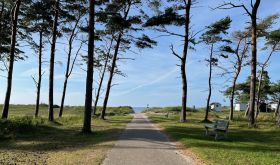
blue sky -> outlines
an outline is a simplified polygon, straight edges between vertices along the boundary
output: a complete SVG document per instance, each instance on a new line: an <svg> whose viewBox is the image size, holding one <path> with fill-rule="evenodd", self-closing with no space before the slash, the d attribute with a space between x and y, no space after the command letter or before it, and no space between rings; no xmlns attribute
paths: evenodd
<svg viewBox="0 0 280 165"><path fill-rule="evenodd" d="M158 44L154 49L148 49L140 51L134 49L138 54L128 52L124 55L128 57L136 59L134 60L119 61L118 66L128 77L115 76L113 82L115 85L112 89L108 105L113 106L127 105L136 106L145 106L148 104L151 106L175 106L181 104L181 83L179 67L175 65L180 63L171 53L169 46L173 44L178 52L181 52L182 41L178 38L174 37L163 37L157 38ZM208 48L204 45L198 45L195 51L190 51L188 58L187 71L189 88L188 89L188 106L206 106L207 89L208 69L204 60L208 56ZM11 103L16 104L35 104L36 89L31 76L37 74L37 60L35 54L30 49L25 49L26 54L30 57L25 61L20 61L15 63L14 76ZM214 7L223 2L219 0L200 0L196 7L192 9L192 24L195 31L199 30L221 18L229 15L233 19L231 31L236 30L245 26L248 18L241 9L225 10L218 10L212 11L209 7ZM86 74L80 67L75 67L73 74L70 79L65 102L68 105L84 105L85 82ZM55 67L55 84L54 103L60 104L66 57L64 50L66 49L65 38L58 41L56 60L62 62L62 64L57 63ZM216 74L220 71L215 69L213 92L212 99L213 102L220 102L224 105L228 105L228 99L221 93L230 82L227 77L221 77ZM263 0L259 12L259 19L277 12L280 13L280 0ZM271 64L268 69L272 81L280 80L279 71L280 53L273 55L271 60ZM43 79L42 96L41 102L47 103L48 97L48 64L44 64L44 68L46 72ZM0 79L0 101L3 102L6 85L6 81L2 76ZM243 81L249 74L249 68L245 68L240 75L239 82ZM259 51L259 60L263 62L266 52ZM45 60L49 60L49 51L45 50L44 54ZM182 33L184 30L172 27L170 30ZM152 31L147 32L153 37L158 36ZM279 22L275 27L280 27ZM1 75L6 75L2 71ZM104 101L101 99L100 104ZM95 79L97 78L95 73Z"/></svg>

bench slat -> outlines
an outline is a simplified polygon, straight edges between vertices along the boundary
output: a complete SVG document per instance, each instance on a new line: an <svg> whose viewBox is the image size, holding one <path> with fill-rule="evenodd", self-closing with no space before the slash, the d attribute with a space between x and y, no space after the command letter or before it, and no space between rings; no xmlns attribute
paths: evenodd
<svg viewBox="0 0 280 165"><path fill-rule="evenodd" d="M206 124L204 125L206 130L206 135L209 135L214 134L215 136L215 140L217 140L219 135L218 132L221 132L225 134L226 137L227 135L229 124L229 122L224 120L215 120L213 124ZM212 131L209 131L210 130Z"/></svg>

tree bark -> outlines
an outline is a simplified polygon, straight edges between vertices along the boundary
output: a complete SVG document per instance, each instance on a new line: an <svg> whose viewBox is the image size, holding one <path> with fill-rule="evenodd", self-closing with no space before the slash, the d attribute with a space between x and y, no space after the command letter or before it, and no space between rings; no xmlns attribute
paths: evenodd
<svg viewBox="0 0 280 165"><path fill-rule="evenodd" d="M8 117L9 108L10 102L11 91L12 87L13 71L15 55L16 38L17 34L18 18L21 2L21 0L17 0L14 5L12 11L12 27L11 42L10 55L8 72L7 83L7 87L6 92L5 99L3 107L3 111L2 116L3 119L7 119Z"/></svg>
<svg viewBox="0 0 280 165"><path fill-rule="evenodd" d="M186 0L184 1L186 6L185 11L186 16L185 27L184 45L182 58L181 59L181 68L182 86L182 107L180 121L182 122L186 122L187 101L187 83L186 66L187 58L189 42L189 32L190 18L191 2L192 4L191 0L187 0L189 1L187 3Z"/></svg>
<svg viewBox="0 0 280 165"><path fill-rule="evenodd" d="M212 92L212 86L211 82L212 76L212 60L213 54L214 44L212 44L211 47L211 51L209 61L210 59L209 64L209 77L208 81L209 91L207 101L205 116L204 121L207 122L208 120L208 114L210 110L210 103Z"/></svg>
<svg viewBox="0 0 280 165"><path fill-rule="evenodd" d="M42 73L42 56L43 40L43 32L41 31L40 30L39 39L40 37L39 42L39 54L38 61L39 59L38 75L37 91L36 101L35 110L35 117L38 117L39 112L40 98L41 89Z"/></svg>
<svg viewBox="0 0 280 165"><path fill-rule="evenodd" d="M279 97L277 108L275 111L275 116L279 115L278 116L278 125L280 128L280 99Z"/></svg>
<svg viewBox="0 0 280 165"><path fill-rule="evenodd" d="M256 87L256 73L257 55L257 13L259 5L261 0L256 0L256 1L253 7L251 15L252 31L251 29L252 41L252 48L251 67L251 74L250 93L250 99L248 117L248 126L250 127L254 127L255 125L255 113Z"/></svg>
<svg viewBox="0 0 280 165"><path fill-rule="evenodd" d="M113 37L113 35L111 41L110 45L105 61L104 66L102 72L102 74L100 78L100 82L98 88L96 98L94 104L93 111L93 115L96 115L97 106L100 95L101 90L103 83L107 67L109 61L110 53L112 47L113 41L114 40Z"/></svg>
<svg viewBox="0 0 280 165"><path fill-rule="evenodd" d="M59 10L59 5L60 1L58 0L56 0L55 5L55 16L53 26L52 42L51 46L50 63L49 80L49 116L48 120L51 121L55 120L54 119L53 103L53 99L54 83L54 72L55 54L56 45L57 33L58 20Z"/></svg>
<svg viewBox="0 0 280 165"><path fill-rule="evenodd" d="M277 109L276 111L278 111L278 125L280 128L280 100L279 98Z"/></svg>
<svg viewBox="0 0 280 165"><path fill-rule="evenodd" d="M2 35L2 17L4 12L5 4L2 0L1 5L0 20L0 35ZM1 53L2 43L0 39L0 61L4 60L1 58L3 58Z"/></svg>
<svg viewBox="0 0 280 165"><path fill-rule="evenodd" d="M71 32L68 44L68 50L67 59L67 63L66 67L64 83L63 87L61 103L60 107L59 116L60 117L62 117L64 108L64 104L65 98L67 87L69 77L71 72L70 68L71 56L72 56L73 42L75 37L75 33L79 22L80 18L78 18L75 23L75 25ZM73 66L75 61L74 59Z"/></svg>
<svg viewBox="0 0 280 165"><path fill-rule="evenodd" d="M108 101L110 93L112 81L114 74L114 72L116 65L117 58L119 49L122 36L122 32L120 32L117 39L116 47L114 52L114 56L113 56L111 69L109 75L109 77L106 90L105 96L103 104L103 107L101 113L100 118L104 120L105 118L105 117L107 106Z"/></svg>
<svg viewBox="0 0 280 165"><path fill-rule="evenodd" d="M262 82L264 70L264 65L263 67L262 65L261 70L259 81L258 87L257 92L258 90L257 95L257 104L256 102L257 106L256 108L257 108L255 116L255 118L256 120L258 116L260 111L260 106L259 108L260 104L260 96L262 91L261 90L262 86Z"/></svg>
<svg viewBox="0 0 280 165"><path fill-rule="evenodd" d="M230 103L230 108L231 106L230 111L229 120L233 120L234 106L235 91L236 85L237 80L241 71L241 66L242 68L241 64L238 64L238 68L237 69L236 74L233 81L231 94Z"/></svg>
<svg viewBox="0 0 280 165"><path fill-rule="evenodd" d="M103 104L103 107L101 113L100 118L104 120L105 118L105 117L107 106L108 101L110 93L112 81L113 78L116 65L117 58L120 45L123 34L123 30L122 32L121 30L118 36L114 53L112 61L112 65L111 68L107 85L105 96ZM128 16L129 10L130 12L131 3L129 0L127 9L124 14L124 19L126 20Z"/></svg>
<svg viewBox="0 0 280 165"><path fill-rule="evenodd" d="M62 117L64 108L64 104L66 92L68 80L68 76L66 77L65 78L63 86L63 89L61 103L59 114L59 117Z"/></svg>
<svg viewBox="0 0 280 165"><path fill-rule="evenodd" d="M94 0L90 0L89 7L89 18L88 45L88 54L87 69L86 88L84 114L84 119L82 131L84 133L91 133L91 122L92 102L92 91L93 81L93 77L94 53L94 49L95 23L95 2Z"/></svg>

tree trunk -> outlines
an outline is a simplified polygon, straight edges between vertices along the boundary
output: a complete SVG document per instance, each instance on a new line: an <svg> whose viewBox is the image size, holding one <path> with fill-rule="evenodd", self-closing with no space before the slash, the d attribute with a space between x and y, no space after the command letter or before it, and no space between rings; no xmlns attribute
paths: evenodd
<svg viewBox="0 0 280 165"><path fill-rule="evenodd" d="M78 25L80 18L78 18L75 23L75 25L71 32L68 44L68 47L67 62L65 74L65 78L63 88L61 103L59 114L59 117L62 117L64 108L64 104L65 98L67 87L68 81L70 74L71 70L70 72L70 65L72 53L73 45L73 43L75 36L76 29ZM74 59L73 66L75 61Z"/></svg>
<svg viewBox="0 0 280 165"><path fill-rule="evenodd" d="M2 35L2 17L4 12L5 4L2 0L1 4L1 8L0 17L0 35ZM0 40L0 50L2 48L2 44ZM2 57L1 58L1 53L0 56L0 61Z"/></svg>
<svg viewBox="0 0 280 165"><path fill-rule="evenodd" d="M90 0L89 7L89 18L88 45L88 53L87 70L86 87L85 102L84 119L82 131L84 133L91 133L91 122L92 102L92 93L93 79L93 75L94 55L94 49L95 23L95 2L94 0Z"/></svg>
<svg viewBox="0 0 280 165"><path fill-rule="evenodd" d="M264 70L264 66L262 66L260 75L258 87L257 92L258 90L257 95L257 104L256 102L257 106L256 108L257 108L255 116L255 118L256 120L258 116L260 111L260 99L262 84L263 74Z"/></svg>
<svg viewBox="0 0 280 165"><path fill-rule="evenodd" d="M60 1L58 0L56 0L55 5L55 16L53 26L52 42L51 46L50 63L49 80L49 117L49 121L53 121L54 120L53 103L53 99L54 81L54 72L55 54L56 45L57 33L58 20L59 10L59 5Z"/></svg>
<svg viewBox="0 0 280 165"><path fill-rule="evenodd" d="M113 58L112 60L112 64L107 85L105 96L103 104L103 107L101 113L100 118L104 120L105 118L105 117L107 106L108 101L110 93L112 81L114 74L114 69L115 71L117 57L120 45L122 36L122 32L120 32L118 36L116 45Z"/></svg>
<svg viewBox="0 0 280 165"><path fill-rule="evenodd" d="M184 60L182 58L181 69L182 85L182 108L181 113L180 122L186 122L186 118L187 102L187 80L185 68L186 64L186 61L182 61Z"/></svg>
<svg viewBox="0 0 280 165"><path fill-rule="evenodd" d="M233 120L234 106L235 91L236 87L236 83L240 73L241 69L241 64L238 64L238 68L235 76L233 82L231 94L230 103L230 111L229 120Z"/></svg>
<svg viewBox="0 0 280 165"><path fill-rule="evenodd" d="M62 117L64 108L64 104L66 92L68 80L68 77L65 77L63 88L62 96L60 109L59 113L59 117Z"/></svg>
<svg viewBox="0 0 280 165"><path fill-rule="evenodd" d="M118 36L114 53L112 61L112 64L108 81L106 91L104 100L103 105L103 107L101 113L100 118L104 120L105 118L105 117L107 106L108 101L110 93L112 81L116 65L116 62L120 45L123 33L123 31L121 31ZM124 20L126 20L128 16L129 10L130 12L131 3L129 0L127 11L125 11L124 16Z"/></svg>
<svg viewBox="0 0 280 165"><path fill-rule="evenodd" d="M101 77L100 76L100 81L96 97L94 104L93 111L93 115L96 115L97 106L100 95L101 90L105 75L109 59L110 55L111 48L114 40L113 37L113 35L111 41L110 45L105 61L104 66Z"/></svg>
<svg viewBox="0 0 280 165"><path fill-rule="evenodd" d="M182 86L182 107L180 121L182 122L186 122L187 101L187 83L186 66L187 59L189 40L189 32L190 18L191 2L192 4L191 0L188 0L187 7L186 5L185 12L186 15L185 28L184 45L182 58L181 61L181 68Z"/></svg>
<svg viewBox="0 0 280 165"><path fill-rule="evenodd" d="M214 44L212 44L211 47L211 51L209 61L210 59L209 64L209 78L208 80L209 92L207 100L207 102L205 116L204 121L207 122L208 120L208 114L210 110L210 103L212 91L212 86L211 82L212 76L212 62L213 52Z"/></svg>
<svg viewBox="0 0 280 165"><path fill-rule="evenodd" d="M277 107L277 110L276 110L278 113L278 125L280 128L280 99L279 99Z"/></svg>
<svg viewBox="0 0 280 165"><path fill-rule="evenodd" d="M39 112L40 98L41 88L42 72L42 55L43 39L43 32L41 31L39 35L40 35L39 38L40 36L39 47L39 58L38 56L39 61L38 74L37 92L36 100L35 113L35 117L38 117Z"/></svg>
<svg viewBox="0 0 280 165"><path fill-rule="evenodd" d="M261 68L261 72L259 82L258 88L257 103L257 107L256 118L255 116L256 120L258 116L260 111L259 106L260 106L259 104L261 91L262 83L263 76L264 70L270 60L270 59L272 56L274 52L277 45L276 43L275 45L273 45L272 49L269 55L263 64Z"/></svg>
<svg viewBox="0 0 280 165"><path fill-rule="evenodd" d="M12 27L11 42L10 55L8 72L7 83L7 87L6 92L5 99L3 107L3 111L2 116L3 119L7 119L8 118L8 114L10 102L11 91L12 87L13 69L15 56L15 52L16 40L17 32L18 18L21 2L21 0L17 0L14 5L12 11Z"/></svg>
<svg viewBox="0 0 280 165"><path fill-rule="evenodd" d="M250 93L250 100L248 116L248 126L250 127L254 127L255 125L255 113L256 87L256 73L257 55L257 13L259 5L261 0L256 0L255 4L254 4L251 16L252 29L251 33L252 37L252 48L251 67L251 74Z"/></svg>

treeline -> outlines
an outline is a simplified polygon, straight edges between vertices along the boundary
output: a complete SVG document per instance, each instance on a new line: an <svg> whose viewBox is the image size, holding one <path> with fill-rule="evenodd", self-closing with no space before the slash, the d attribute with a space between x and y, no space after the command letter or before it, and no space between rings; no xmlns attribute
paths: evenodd
<svg viewBox="0 0 280 165"><path fill-rule="evenodd" d="M228 36L232 21L231 17L226 17L209 25L205 25L206 29L194 29L191 23L192 10L200 10L195 8L199 0L94 0L1 0L0 13L0 52L1 68L7 72L7 87L2 114L2 118L8 118L9 109L12 86L14 62L18 60L24 60L28 54L21 50L21 45L26 45L38 55L38 75L33 77L37 92L36 104L34 115L39 116L39 106L41 93L42 77L45 73L42 68L45 57L48 57L49 72L49 101L48 105L49 121L54 121L53 109L54 79L58 39L67 40L66 65L59 117L63 117L64 102L67 91L67 85L75 66L81 64L77 62L79 58L86 67L86 83L83 132L87 133L91 132L91 116L96 113L96 108L102 93L102 86L105 85L104 100L100 116L101 120L105 118L107 106L113 84L113 76L118 75L125 75L118 69L118 61L128 59L119 56L135 47L139 49L152 48L157 45L157 41L151 39L147 32L152 30L162 37L174 36L179 38L171 42L182 45L182 49L170 44L170 54L175 56L180 62L180 66L182 85L182 99L181 122L187 121L187 101L188 85L186 72L188 68L186 67L189 51L194 50L198 44L209 48L209 57L205 61L209 67L209 73L208 86L209 90L204 121L207 121L212 93L212 84L213 68L220 68L221 58L229 61L232 65L231 69L224 74L233 74L233 80L231 100L231 109L230 120L233 116L233 103L236 83L242 68L249 64L251 68L250 78L248 122L250 127L255 126L255 105L258 93L257 88L257 70L258 40L266 40L266 50L271 50L268 60L262 64L262 73L269 63L270 57L280 49L280 30L273 27L279 16L276 14L263 19L258 17L258 11L262 0L257 0L246 3L235 4L227 1L213 9L220 10L239 8L246 13L245 17L250 20L245 29L241 29ZM95 97L93 96L93 81L99 82ZM94 80L94 73L99 73L99 79ZM178 27L182 30L174 32L172 27ZM105 75L108 75L108 81L105 83ZM49 57L45 52L49 49ZM87 51L82 50L87 45Z"/></svg>

